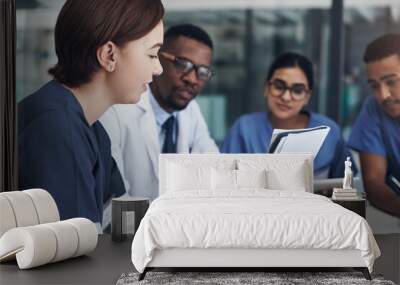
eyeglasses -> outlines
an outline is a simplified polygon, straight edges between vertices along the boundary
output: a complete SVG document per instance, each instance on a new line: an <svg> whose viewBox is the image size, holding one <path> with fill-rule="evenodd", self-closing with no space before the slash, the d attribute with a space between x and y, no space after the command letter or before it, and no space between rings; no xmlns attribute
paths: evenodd
<svg viewBox="0 0 400 285"><path fill-rule="evenodd" d="M275 80L267 82L269 88L269 92L272 96L277 97L278 97L282 96L288 89L292 99L295 101L299 101L304 99L309 93L310 92L304 84L300 83L296 83L291 86L288 86L286 82L282 80L276 79Z"/></svg>
<svg viewBox="0 0 400 285"><path fill-rule="evenodd" d="M198 80L205 81L209 80L213 75L215 73L210 69L212 68L202 65L197 65L188 60L181 58L169 53L165 52L160 52L160 53L164 58L173 62L175 67L181 72L186 75L187 74L188 74L193 70L195 70L196 74Z"/></svg>

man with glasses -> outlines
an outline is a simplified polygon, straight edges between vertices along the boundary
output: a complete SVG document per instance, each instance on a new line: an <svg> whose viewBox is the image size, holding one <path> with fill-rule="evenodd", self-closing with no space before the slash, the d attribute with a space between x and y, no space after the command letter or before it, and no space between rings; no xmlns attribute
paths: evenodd
<svg viewBox="0 0 400 285"><path fill-rule="evenodd" d="M364 185L368 200L376 207L392 215L400 217L400 93L400 34L386 34L369 44L364 55L369 84L374 95L367 98L353 127L349 142L351 147L360 153Z"/></svg>
<svg viewBox="0 0 400 285"><path fill-rule="evenodd" d="M211 67L213 43L210 37L205 31L195 25L185 24L171 27L164 35L164 44L159 53L160 61L163 68L163 73L153 79L137 105L117 105L110 108L101 120L111 139L113 155L116 160L122 174L128 194L132 196L143 196L152 199L158 197L158 158L160 153L199 153L218 152L218 148L210 136L206 123L194 98L200 94L204 86L213 74Z"/></svg>

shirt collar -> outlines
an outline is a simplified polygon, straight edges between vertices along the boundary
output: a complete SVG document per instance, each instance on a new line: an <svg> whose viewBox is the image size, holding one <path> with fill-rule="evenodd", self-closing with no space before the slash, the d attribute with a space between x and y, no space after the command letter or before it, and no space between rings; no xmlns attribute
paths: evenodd
<svg viewBox="0 0 400 285"><path fill-rule="evenodd" d="M177 113L176 111L172 113L173 114L167 112L162 108L154 97L154 96L149 85L147 87L147 93L149 98L150 104L154 113L157 125L162 126L167 119L172 115L176 118L177 117Z"/></svg>

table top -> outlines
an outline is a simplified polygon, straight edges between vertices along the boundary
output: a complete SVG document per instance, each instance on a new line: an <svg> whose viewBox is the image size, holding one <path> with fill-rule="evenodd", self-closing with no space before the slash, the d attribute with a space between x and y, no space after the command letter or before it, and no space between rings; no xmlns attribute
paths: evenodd
<svg viewBox="0 0 400 285"><path fill-rule="evenodd" d="M356 198L347 199L345 198L331 198L332 201L349 202L358 202L362 201L364 202L366 201L365 198L362 198L358 197Z"/></svg>
<svg viewBox="0 0 400 285"><path fill-rule="evenodd" d="M132 238L121 242L111 242L111 235L99 235L98 245L95 250L87 255L41 266L32 269L24 270L20 270L17 265L16 261L8 262L0 264L0 284L4 285L9 284L103 284L115 284L122 273L135 271L130 256Z"/></svg>
<svg viewBox="0 0 400 285"><path fill-rule="evenodd" d="M136 202L146 201L150 201L150 198L144 197L138 197L126 196L122 196L117 198L112 198L112 201L123 202L127 201Z"/></svg>

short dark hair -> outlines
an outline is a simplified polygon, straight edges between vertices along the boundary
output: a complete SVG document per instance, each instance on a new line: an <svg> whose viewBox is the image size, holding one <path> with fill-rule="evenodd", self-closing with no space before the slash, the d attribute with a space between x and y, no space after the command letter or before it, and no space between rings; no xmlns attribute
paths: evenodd
<svg viewBox="0 0 400 285"><path fill-rule="evenodd" d="M270 80L276 70L283 68L288 68L297 67L301 69L304 73L307 79L310 90L312 90L314 83L314 78L313 65L311 61L306 57L300 54L292 52L286 52L279 55L272 63L268 71L266 81Z"/></svg>
<svg viewBox="0 0 400 285"><path fill-rule="evenodd" d="M169 40L178 38L178 37L182 36L193 39L206 45L212 49L213 49L213 43L211 38L207 32L201 28L192 24L179 24L181 25L176 25L171 27L165 32L164 37L164 41L167 43Z"/></svg>
<svg viewBox="0 0 400 285"><path fill-rule="evenodd" d="M369 63L375 61L383 59L392 55L400 55L400 33L390 33L382 36L376 39L369 44L366 49L364 55L363 59L365 63Z"/></svg>
<svg viewBox="0 0 400 285"><path fill-rule="evenodd" d="M58 81L68 86L73 87L79 86L90 81L94 73L99 70L100 65L97 59L96 51L101 46L110 41L121 47L128 42L139 39L148 33L162 20L164 13L164 7L160 0L67 0L62 8L58 17L55 29L55 46L58 62L53 68L49 69L49 73Z"/></svg>

